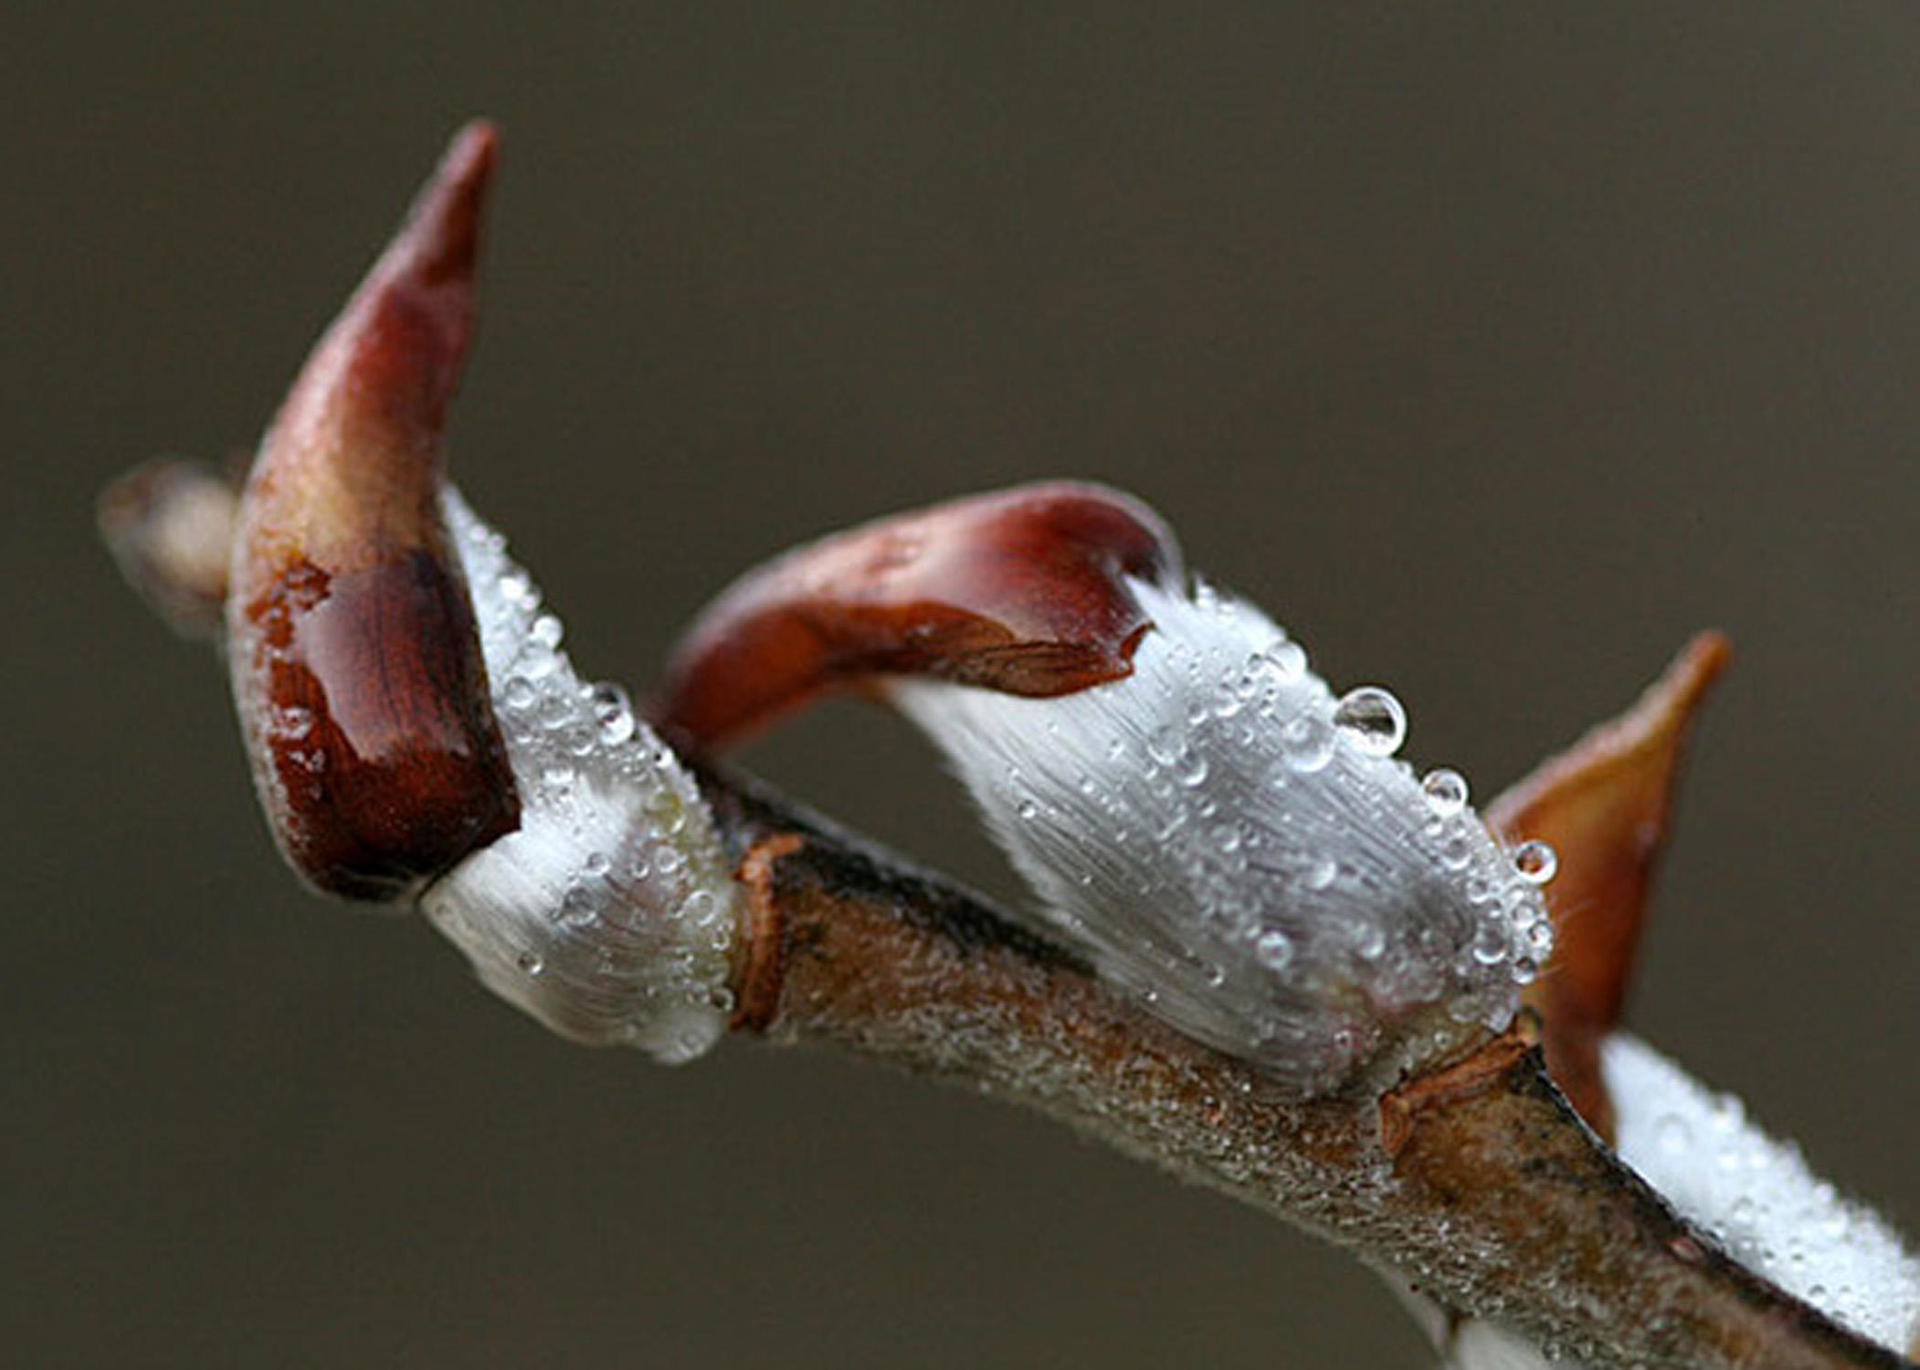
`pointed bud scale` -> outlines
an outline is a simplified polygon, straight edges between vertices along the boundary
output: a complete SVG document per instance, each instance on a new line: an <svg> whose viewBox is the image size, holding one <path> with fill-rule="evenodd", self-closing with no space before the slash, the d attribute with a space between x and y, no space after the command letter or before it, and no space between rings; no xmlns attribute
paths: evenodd
<svg viewBox="0 0 1920 1370"><path fill-rule="evenodd" d="M1612 1138L1615 1110L1601 1081L1600 1044L1618 1023L1634 961L1654 864L1666 837L1685 743L1698 710L1732 654L1726 637L1709 631L1695 637L1628 713L1599 728L1508 790L1489 809L1489 821L1511 842L1546 841L1557 854L1558 870L1548 901L1556 916L1557 950L1553 973L1529 992L1543 1019L1543 1047L1556 1080L1597 1133Z"/></svg>
<svg viewBox="0 0 1920 1370"><path fill-rule="evenodd" d="M303 877L321 890L361 900L401 898L472 849L515 827L518 812L512 776L492 711L472 613L439 507L441 427L470 341L479 215L496 148L492 128L474 123L457 137L394 241L315 349L264 439L241 502L227 608L229 670L258 790L281 850Z"/></svg>
<svg viewBox="0 0 1920 1370"><path fill-rule="evenodd" d="M707 745L738 739L826 689L853 687L882 674L923 674L1023 696L1054 696L1123 676L1148 621L1125 581L1176 582L1181 574L1178 548L1161 519L1139 501L1096 485L1053 481L965 499L873 523L799 549L736 582L694 624L669 668L661 709L662 720Z"/></svg>

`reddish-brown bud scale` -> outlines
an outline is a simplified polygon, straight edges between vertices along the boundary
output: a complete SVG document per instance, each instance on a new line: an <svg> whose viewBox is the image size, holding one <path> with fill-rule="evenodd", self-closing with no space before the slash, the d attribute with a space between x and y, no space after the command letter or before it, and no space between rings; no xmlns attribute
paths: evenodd
<svg viewBox="0 0 1920 1370"><path fill-rule="evenodd" d="M1097 485L1055 481L969 498L882 520L798 549L736 582L697 620L671 664L662 696L661 719L702 744L715 745L749 733L824 691L857 686L879 675L928 675L1017 695L1042 697L1066 694L1130 674L1133 651L1150 623L1126 585L1126 577L1166 583L1181 576L1178 545L1159 517L1139 501Z"/></svg>
<svg viewBox="0 0 1920 1370"><path fill-rule="evenodd" d="M1720 632L1704 632L1695 637L1629 712L1590 734L1507 791L1486 811L1489 824L1512 843L1536 838L1550 843L1558 854L1558 872L1547 896L1557 929L1552 973L1539 979L1527 997L1543 1018L1542 1043L1552 1075L1594 1129L1611 1142L1616 1110L1601 1080L1601 1044L1618 1026L1636 954L1655 862L1667 835L1685 744L1702 702L1731 657L1730 643Z"/></svg>
<svg viewBox="0 0 1920 1370"><path fill-rule="evenodd" d="M280 846L297 870L319 889L357 899L397 898L517 824L519 802L491 704L469 597L440 515L440 443L445 413L471 338L479 214L496 147L492 128L476 123L458 136L395 239L314 351L265 437L242 499L227 611L232 678L257 785Z"/></svg>

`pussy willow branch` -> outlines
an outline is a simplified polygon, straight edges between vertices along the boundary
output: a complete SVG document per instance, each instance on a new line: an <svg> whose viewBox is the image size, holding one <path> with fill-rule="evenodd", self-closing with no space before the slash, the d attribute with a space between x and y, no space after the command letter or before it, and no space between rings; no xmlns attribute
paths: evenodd
<svg viewBox="0 0 1920 1370"><path fill-rule="evenodd" d="M1591 1135L1547 1076L1538 1048L1510 1034L1409 1098L1364 1088L1303 1105L1281 1099L1256 1069L1185 1038L1104 987L1084 966L968 894L729 771L702 769L701 782L748 891L749 917L735 1025L781 1042L827 1042L897 1066L972 1084L1051 1114L1131 1154L1301 1225L1410 1280L1445 1305L1508 1322L1548 1346L1572 1348L1595 1366L1900 1368L1906 1361L1848 1332L1719 1253Z"/></svg>
<svg viewBox="0 0 1920 1370"><path fill-rule="evenodd" d="M780 1043L823 1042L910 1071L968 1084L1052 1115L1125 1152L1313 1231L1410 1283L1447 1308L1498 1320L1596 1366L1834 1370L1907 1365L1733 1262L1683 1221L1596 1138L1548 1077L1541 1050L1516 1028L1446 1069L1415 1081L1363 1080L1337 1095L1302 1103L1284 1095L1257 1067L1188 1039L1100 981L1088 966L967 891L818 816L735 770L698 763L693 769L746 895L732 982L735 1031ZM211 633L224 589L200 540L229 534L220 516L201 518L183 558L125 533L154 508L155 487L187 480L211 498L207 479L170 467L141 470L112 490L102 510L132 580L180 629Z"/></svg>
<svg viewBox="0 0 1920 1370"><path fill-rule="evenodd" d="M1906 1363L1732 1261L1616 1159L1552 1082L1526 1013L1502 1034L1447 1024L1431 1057L1371 1056L1323 1092L1286 1087L1272 1071L1182 1034L1067 953L964 892L744 779L690 759L712 819L703 906L719 935L679 949L713 958L697 1008L717 1034L721 980L734 999L734 1028L778 1040L830 1042L908 1069L970 1083L1046 1111L1123 1149L1315 1231L1401 1278L1452 1314L1493 1321L1593 1366L1720 1370L1898 1367ZM223 611L244 728L283 851L315 887L363 897L418 899L432 917L438 890L464 879L469 898L546 889L526 870L487 864L533 821L514 775L487 761L504 746L464 580L452 563L436 449L445 403L467 342L477 209L492 157L492 131L478 124L459 137L409 222L318 348L270 433L244 501L212 479L161 470L123 482L103 503L102 520L133 581L176 623L215 633ZM1515 815L1551 827L1571 814L1596 827L1569 847L1594 852L1618 837L1619 921L1567 946L1595 964L1543 1003L1553 1032L1610 1029L1633 938L1651 833L1658 835L1678 722L1725 650L1706 640L1669 689L1674 722L1656 707L1514 801ZM614 807L604 839L643 850L663 814L704 821L691 788L667 793L668 808ZM609 924L685 933L693 902L654 892ZM545 1014L555 1001L525 992L514 1001L574 1036L609 1019ZM498 990L500 946L474 940L462 946ZM511 987L565 979L522 953ZM436 921L451 936L474 933L464 908L441 903ZM497 903L483 907L551 924L559 907ZM1567 782L1596 787L1581 803L1564 804ZM669 1034L655 1050L697 1052ZM625 963L650 994L649 965ZM1605 900L1598 876L1576 889ZM1439 1024L1410 1016L1406 1036ZM1061 584L1055 557L1041 589ZM1663 737L1646 766L1639 745Z"/></svg>

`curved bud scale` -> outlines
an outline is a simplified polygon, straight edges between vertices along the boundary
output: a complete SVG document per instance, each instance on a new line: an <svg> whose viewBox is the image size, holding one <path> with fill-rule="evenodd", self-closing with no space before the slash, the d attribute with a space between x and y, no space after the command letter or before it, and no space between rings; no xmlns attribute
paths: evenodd
<svg viewBox="0 0 1920 1370"><path fill-rule="evenodd" d="M335 895L374 900L402 897L473 849L515 828L519 804L489 695L466 585L441 520L439 452L445 413L472 334L474 269L481 204L495 155L495 134L477 123L458 136L393 242L313 352L263 442L242 500L227 605L230 670L257 786L282 851L307 881Z"/></svg>
<svg viewBox="0 0 1920 1370"><path fill-rule="evenodd" d="M1686 742L1699 707L1732 655L1726 636L1711 631L1698 634L1628 712L1598 729L1512 787L1488 808L1488 822L1511 843L1541 838L1558 852L1559 872L1547 897L1557 925L1554 971L1530 988L1528 1000L1543 1016L1542 1041L1550 1071L1591 1127L1612 1142L1617 1112L1603 1081L1602 1046L1619 1024L1657 858L1665 840Z"/></svg>
<svg viewBox="0 0 1920 1370"><path fill-rule="evenodd" d="M1132 654L1150 623L1126 579L1172 584L1181 578L1178 544L1159 517L1137 500L1097 485L1054 481L968 498L878 521L796 550L736 582L694 624L670 666L661 709L662 720L705 745L734 740L826 690L857 686L878 675L926 675L1030 698L1063 695L1130 674Z"/></svg>

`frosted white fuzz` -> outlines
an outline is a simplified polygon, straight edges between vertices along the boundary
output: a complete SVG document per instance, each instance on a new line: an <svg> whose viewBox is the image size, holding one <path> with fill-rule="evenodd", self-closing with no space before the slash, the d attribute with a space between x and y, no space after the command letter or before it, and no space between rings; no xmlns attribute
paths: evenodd
<svg viewBox="0 0 1920 1370"><path fill-rule="evenodd" d="M1920 1330L1920 1266L1892 1229L1873 1212L1848 1200L1809 1170L1797 1147L1768 1137L1748 1116L1739 1098L1709 1091L1635 1037L1617 1032L1604 1045L1602 1061L1607 1088L1617 1107L1618 1149L1622 1157L1682 1213L1712 1233L1732 1256L1846 1326L1893 1349L1904 1350Z"/></svg>
<svg viewBox="0 0 1920 1370"><path fill-rule="evenodd" d="M1685 1216L1715 1238L1731 1256L1848 1328L1901 1353L1920 1335L1920 1264L1886 1222L1812 1173L1796 1147L1765 1134L1737 1098L1707 1089L1637 1038L1618 1032L1604 1042L1602 1060L1606 1087L1616 1106L1618 1154ZM1520 1337L1489 1322L1471 1322L1458 1329L1446 1363L1455 1370L1546 1370L1549 1364L1579 1370L1577 1363L1550 1360Z"/></svg>
<svg viewBox="0 0 1920 1370"><path fill-rule="evenodd" d="M583 1042L634 1044L662 1061L680 1062L703 1053L725 1032L729 1009L727 982L737 911L733 880L703 800L670 750L635 716L619 686L583 684L559 644L563 631L526 574L506 556L504 539L481 523L456 493L447 491L442 506L470 587L491 694L522 803L520 828L471 855L426 890L422 910L466 954L487 986L556 1031Z"/></svg>
<svg viewBox="0 0 1920 1370"><path fill-rule="evenodd" d="M922 679L889 681L894 700L943 748L999 841L1042 900L1042 923L1093 957L1103 973L1195 1038L1256 1063L1305 1095L1329 1091L1377 1056L1392 1066L1439 1059L1487 1028L1505 1027L1551 945L1551 928L1536 887L1551 854L1532 850L1529 880L1466 804L1465 782L1448 770L1420 779L1394 756L1406 721L1392 695L1368 687L1337 701L1283 632L1252 606L1201 587L1195 595L1131 579L1126 584L1152 623L1125 678L1055 698L1031 699Z"/></svg>

